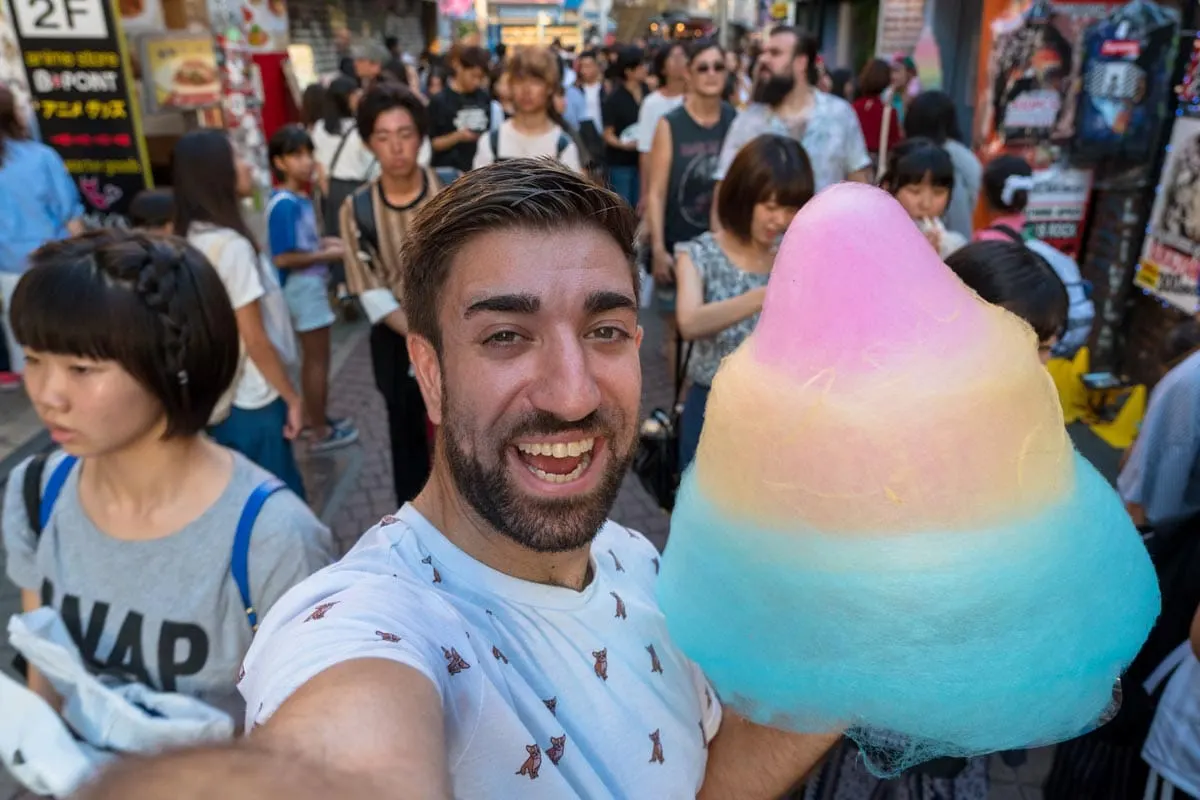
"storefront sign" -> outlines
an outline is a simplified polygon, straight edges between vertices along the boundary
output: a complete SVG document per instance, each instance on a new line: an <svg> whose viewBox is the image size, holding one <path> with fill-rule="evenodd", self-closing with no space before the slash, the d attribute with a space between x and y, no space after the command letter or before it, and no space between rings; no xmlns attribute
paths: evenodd
<svg viewBox="0 0 1200 800"><path fill-rule="evenodd" d="M1188 313L1200 311L1200 189L1200 119L1181 117L1175 123L1140 262L1135 278L1135 284Z"/></svg>
<svg viewBox="0 0 1200 800"><path fill-rule="evenodd" d="M1087 215L1092 183L1091 170L1077 169L1056 165L1046 169L1034 171L1035 186L1029 193L1029 200L1026 210L1027 220L1035 237L1045 241L1074 258L1078 256L1082 243L1084 222Z"/></svg>
<svg viewBox="0 0 1200 800"><path fill-rule="evenodd" d="M910 54L916 46L925 22L925 0L883 0L879 5L876 44L876 52L884 58L890 58L899 53Z"/></svg>
<svg viewBox="0 0 1200 800"><path fill-rule="evenodd" d="M87 212L86 221L93 226L124 226L127 221L125 215L131 199L151 181L136 99L132 97L129 64L117 19L108 0L9 0L42 139L58 151L80 190Z"/></svg>
<svg viewBox="0 0 1200 800"><path fill-rule="evenodd" d="M152 112L170 110L189 110L217 104L221 101L221 82L213 40L209 35L169 34L142 38L143 83L146 89L148 109Z"/></svg>
<svg viewBox="0 0 1200 800"><path fill-rule="evenodd" d="M1084 57L1083 34L1088 27L1108 13L1121 2L1084 2L1066 0L1044 3L1023 0L1007 4L1000 14L985 7L980 86L982 113L977 115L980 138L989 157L1011 146L1044 147L1069 140L1074 135L1076 102L1081 83L1081 65Z"/></svg>

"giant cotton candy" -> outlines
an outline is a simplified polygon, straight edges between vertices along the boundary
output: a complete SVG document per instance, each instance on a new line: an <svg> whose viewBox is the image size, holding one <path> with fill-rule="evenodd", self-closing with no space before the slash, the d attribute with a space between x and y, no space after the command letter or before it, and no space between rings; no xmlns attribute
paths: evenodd
<svg viewBox="0 0 1200 800"><path fill-rule="evenodd" d="M1052 381L1038 361L1036 336L1024 321L979 299L945 266L900 206L883 191L844 183L819 194L796 218L781 245L758 328L722 365L712 387L696 462L682 482L660 580L660 601L675 640L706 672L727 704L756 721L803 732L847 731L860 742L874 770L887 774L935 756L977 754L1067 739L1098 725L1112 701L1115 682L1144 640L1160 608L1156 577L1143 545L1116 495L1069 443Z"/></svg>

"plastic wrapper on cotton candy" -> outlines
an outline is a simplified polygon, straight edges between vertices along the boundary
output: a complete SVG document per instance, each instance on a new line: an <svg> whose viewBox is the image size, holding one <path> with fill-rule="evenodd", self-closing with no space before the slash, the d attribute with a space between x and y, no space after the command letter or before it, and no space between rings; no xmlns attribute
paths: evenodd
<svg viewBox="0 0 1200 800"><path fill-rule="evenodd" d="M976 297L943 263L894 198L869 186L842 184L821 193L797 216L781 245L758 327L722 365L712 385L696 461L683 478L660 577L659 598L674 640L709 676L725 704L754 721L800 732L845 732L859 743L872 771L885 776L938 756L968 756L1071 739L1105 722L1119 693L1119 676L1142 645L1160 609L1156 575L1138 534L1113 490L1071 446L1051 378L1038 361L1036 335L1023 320Z"/></svg>

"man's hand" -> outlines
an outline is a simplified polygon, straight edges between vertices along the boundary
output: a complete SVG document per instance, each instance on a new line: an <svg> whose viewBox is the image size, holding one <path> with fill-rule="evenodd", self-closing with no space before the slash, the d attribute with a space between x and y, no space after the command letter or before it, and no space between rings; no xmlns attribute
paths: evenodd
<svg viewBox="0 0 1200 800"><path fill-rule="evenodd" d="M468 129L461 129L456 132L457 140L460 143L476 143L481 136L481 132L475 131Z"/></svg>
<svg viewBox="0 0 1200 800"><path fill-rule="evenodd" d="M345 254L346 248L345 244L341 239L334 237L324 237L321 243L321 256L328 261L339 261L343 259Z"/></svg>

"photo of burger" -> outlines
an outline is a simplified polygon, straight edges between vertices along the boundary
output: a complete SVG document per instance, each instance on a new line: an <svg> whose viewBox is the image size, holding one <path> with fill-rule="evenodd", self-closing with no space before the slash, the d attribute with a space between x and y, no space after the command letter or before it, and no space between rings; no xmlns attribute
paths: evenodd
<svg viewBox="0 0 1200 800"><path fill-rule="evenodd" d="M221 93L221 77L211 39L206 37L176 35L155 40L145 47L144 74L152 80L154 106L159 109L196 109L218 104Z"/></svg>

